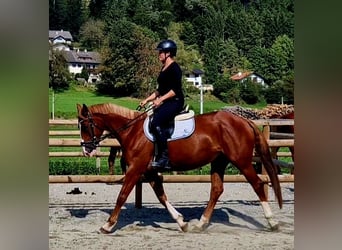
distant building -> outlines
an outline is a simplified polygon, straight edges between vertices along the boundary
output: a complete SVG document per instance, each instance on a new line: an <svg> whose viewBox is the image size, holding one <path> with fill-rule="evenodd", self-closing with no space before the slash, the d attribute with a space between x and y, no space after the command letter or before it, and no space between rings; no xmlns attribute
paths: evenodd
<svg viewBox="0 0 342 250"><path fill-rule="evenodd" d="M209 84L202 84L202 76L204 73L202 70L198 69L194 69L189 73L187 73L185 78L187 82L194 84L192 85L198 88L203 87L203 90L208 90L212 91L213 89L213 85Z"/></svg>
<svg viewBox="0 0 342 250"><path fill-rule="evenodd" d="M258 74L251 71L246 71L244 72L239 72L231 77L230 79L233 80L243 82L247 80L248 79L265 87L269 87L268 86L265 82L263 77Z"/></svg>
<svg viewBox="0 0 342 250"><path fill-rule="evenodd" d="M57 30L49 30L49 41L53 46L54 49L61 50L70 50L71 43L73 42L73 38L70 32L69 31Z"/></svg>
<svg viewBox="0 0 342 250"><path fill-rule="evenodd" d="M79 74L82 72L83 68L87 69L87 70L89 74L88 82L90 83L94 83L100 80L100 76L97 72L98 66L100 65L101 61L100 54L96 52L91 52L86 50L82 51L78 50L72 50L68 51L64 51L63 54L67 62L68 69L70 73L74 74Z"/></svg>

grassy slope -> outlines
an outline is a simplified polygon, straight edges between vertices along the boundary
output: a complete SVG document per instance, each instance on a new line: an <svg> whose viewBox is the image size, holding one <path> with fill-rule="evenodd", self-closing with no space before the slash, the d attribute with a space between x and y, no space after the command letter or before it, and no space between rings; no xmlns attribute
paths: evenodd
<svg viewBox="0 0 342 250"><path fill-rule="evenodd" d="M55 119L61 118L62 119L72 119L76 118L76 103L91 105L99 103L104 103L109 102L129 108L136 109L138 105L141 100L128 97L115 98L107 96L99 96L93 91L89 89L81 87L75 86L64 92L60 93L55 93ZM225 103L219 100L211 95L204 95L203 112L206 113L214 110L218 110L225 106L229 106L230 104ZM200 114L200 94L196 95L192 95L190 98L186 98L186 103L189 104L190 108L194 110L196 114ZM49 95L49 118L51 118L52 110L52 93L50 90ZM254 105L253 108L262 108L266 106L265 104Z"/></svg>

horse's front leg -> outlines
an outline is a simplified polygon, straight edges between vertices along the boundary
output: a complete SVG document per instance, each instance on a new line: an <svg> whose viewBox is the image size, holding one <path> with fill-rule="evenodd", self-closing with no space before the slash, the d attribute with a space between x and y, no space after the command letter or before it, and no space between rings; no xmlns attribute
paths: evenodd
<svg viewBox="0 0 342 250"><path fill-rule="evenodd" d="M161 204L167 209L171 216L177 223L180 227L183 232L186 232L188 229L188 223L184 222L184 218L182 214L180 213L168 202L167 197L164 190L162 180L162 176L159 176L156 171L155 173L154 171L150 173L149 178L151 178L150 182L149 182Z"/></svg>
<svg viewBox="0 0 342 250"><path fill-rule="evenodd" d="M106 234L111 233L113 232L116 224L122 207L126 201L130 193L140 178L141 174L139 171L134 171L134 169L130 169L133 171L128 171L126 175L122 186L117 199L115 207L106 223L100 228L101 232Z"/></svg>

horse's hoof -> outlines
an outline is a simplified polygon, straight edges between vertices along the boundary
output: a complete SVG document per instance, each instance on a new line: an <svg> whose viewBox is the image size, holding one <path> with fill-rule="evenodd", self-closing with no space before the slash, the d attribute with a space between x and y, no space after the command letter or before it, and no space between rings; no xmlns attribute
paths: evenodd
<svg viewBox="0 0 342 250"><path fill-rule="evenodd" d="M184 232L188 232L189 228L189 226L187 222L185 223L184 224L181 228L182 231Z"/></svg>
<svg viewBox="0 0 342 250"><path fill-rule="evenodd" d="M110 234L111 232L106 230L102 227L101 226L100 231L102 234Z"/></svg>
<svg viewBox="0 0 342 250"><path fill-rule="evenodd" d="M194 233L199 233L204 231L209 225L208 223L204 223L200 221L199 221L196 219L192 220L189 222L191 223L189 227L188 231Z"/></svg>
<svg viewBox="0 0 342 250"><path fill-rule="evenodd" d="M191 232L198 233L200 233L204 231L206 227L203 225L193 225L192 229L191 227Z"/></svg>
<svg viewBox="0 0 342 250"><path fill-rule="evenodd" d="M278 231L279 229L279 223L278 222L273 220L270 220L268 221L271 231Z"/></svg>

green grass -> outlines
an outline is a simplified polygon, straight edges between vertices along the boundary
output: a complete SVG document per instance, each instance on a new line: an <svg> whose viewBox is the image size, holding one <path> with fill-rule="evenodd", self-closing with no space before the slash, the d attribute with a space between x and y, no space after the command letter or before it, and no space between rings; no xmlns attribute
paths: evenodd
<svg viewBox="0 0 342 250"><path fill-rule="evenodd" d="M94 90L76 86L72 86L69 90L62 92L58 93L54 93L55 105L55 118L62 119L75 119L77 114L76 113L76 103L90 105L101 103L111 102L128 108L134 109L139 105L139 100L127 97L121 98L115 98L107 96L100 96L96 94ZM52 115L52 105L53 95L51 89L49 92L49 119Z"/></svg>
<svg viewBox="0 0 342 250"><path fill-rule="evenodd" d="M100 96L96 94L94 90L87 88L79 86L72 86L69 90L59 93L54 93L55 104L54 107L54 115L55 119L75 119L77 114L76 113L76 103L90 105L109 102L132 109L136 109L140 103L141 99L132 98L128 97L124 97L116 98L108 96ZM210 111L218 110L226 106L231 106L235 104L229 104L221 101L212 95L204 94L203 97L203 113L212 112ZM200 114L200 97L199 93L197 94L192 94L186 98L185 103L189 104L190 108L194 110L196 114ZM51 89L49 92L49 118L53 117L52 116L52 105L53 95ZM244 107L259 108L263 108L267 105L265 103L261 103L256 105L240 105Z"/></svg>

